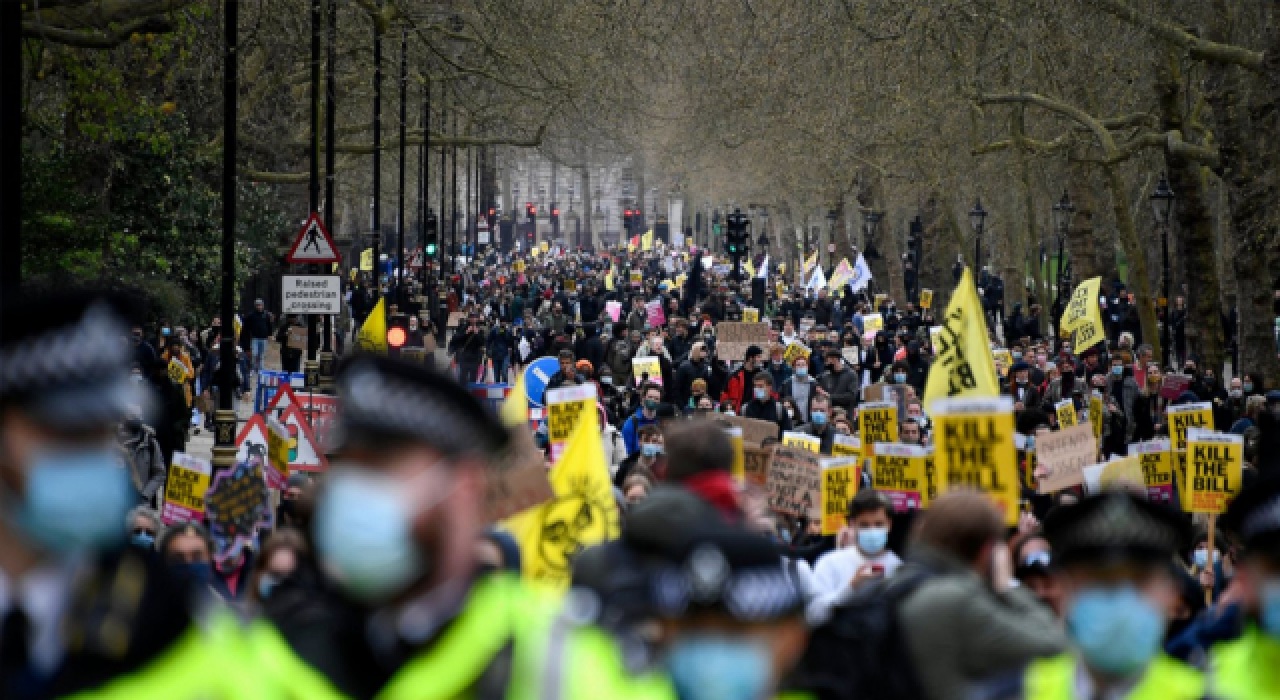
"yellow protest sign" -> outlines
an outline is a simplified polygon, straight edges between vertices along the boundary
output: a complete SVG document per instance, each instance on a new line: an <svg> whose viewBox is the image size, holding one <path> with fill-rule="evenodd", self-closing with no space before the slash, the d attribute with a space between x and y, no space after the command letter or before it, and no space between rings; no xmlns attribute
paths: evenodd
<svg viewBox="0 0 1280 700"><path fill-rule="evenodd" d="M1101 441L1105 417L1105 411L1102 397L1095 392L1090 397L1088 413L1095 439Z"/></svg>
<svg viewBox="0 0 1280 700"><path fill-rule="evenodd" d="M1102 323L1099 305L1100 277L1095 277L1081 283L1074 291L1060 320L1063 334L1075 331L1073 352L1080 353L1105 339L1105 331Z"/></svg>
<svg viewBox="0 0 1280 700"><path fill-rule="evenodd" d="M205 509L205 497L210 485L212 467L209 461L196 458L181 452L174 452L166 480L161 519L167 525L202 520Z"/></svg>
<svg viewBox="0 0 1280 700"><path fill-rule="evenodd" d="M1009 369L1012 367L1013 363L1011 352L1003 348L999 348L992 351L993 362L998 375L1002 378L1007 377Z"/></svg>
<svg viewBox="0 0 1280 700"><path fill-rule="evenodd" d="M873 307L878 309L882 306L887 302L888 296L886 293L876 293L874 297Z"/></svg>
<svg viewBox="0 0 1280 700"><path fill-rule="evenodd" d="M745 482L745 460L743 436L743 431L741 427L735 426L728 426L723 428L729 437L734 450L734 454L733 461L731 465L731 475L740 483Z"/></svg>
<svg viewBox="0 0 1280 700"><path fill-rule="evenodd" d="M898 439L898 428L897 405L892 402L878 401L880 402L865 402L859 405L858 417L860 440L868 457L874 453L874 443L895 443Z"/></svg>
<svg viewBox="0 0 1280 700"><path fill-rule="evenodd" d="M751 307L745 307L742 311L742 318L743 322L748 322L755 323L759 322L759 310Z"/></svg>
<svg viewBox="0 0 1280 700"><path fill-rule="evenodd" d="M1060 429L1064 429L1069 427L1073 427L1077 425L1077 414L1072 399L1065 399L1053 405L1054 406Z"/></svg>
<svg viewBox="0 0 1280 700"><path fill-rule="evenodd" d="M663 381L661 370L660 358L656 356L645 356L632 358L633 372L633 377L637 385L645 381L656 384L661 385ZM647 381L645 378L647 374Z"/></svg>
<svg viewBox="0 0 1280 700"><path fill-rule="evenodd" d="M267 472L268 486L280 490L286 487L289 474L290 443L295 439L290 437L287 427L275 418L268 418L267 423L267 460L269 468Z"/></svg>
<svg viewBox="0 0 1280 700"><path fill-rule="evenodd" d="M359 269L362 271L372 271L374 268L373 251L371 247L362 251L360 255Z"/></svg>
<svg viewBox="0 0 1280 700"><path fill-rule="evenodd" d="M989 349L988 333L983 312L970 272L966 267L942 320L942 331L933 337L936 358L931 366L924 394L925 412L933 414L933 404L944 398L965 398L996 397L1001 392Z"/></svg>
<svg viewBox="0 0 1280 700"><path fill-rule="evenodd" d="M567 292L577 292L577 283L576 279L570 278L566 278L564 281L564 290Z"/></svg>
<svg viewBox="0 0 1280 700"><path fill-rule="evenodd" d="M539 245L541 252L545 253L549 251L550 246L548 241L542 241Z"/></svg>
<svg viewBox="0 0 1280 700"><path fill-rule="evenodd" d="M517 260L513 262L512 267L513 270L518 273L523 273L526 268L526 263L522 260Z"/></svg>
<svg viewBox="0 0 1280 700"><path fill-rule="evenodd" d="M848 458L830 458L822 460L821 485L822 535L836 535L846 523L849 504L857 493L858 485L856 460Z"/></svg>
<svg viewBox="0 0 1280 700"><path fill-rule="evenodd" d="M643 273L639 270L632 270L629 274L630 286L639 287L643 285Z"/></svg>
<svg viewBox="0 0 1280 700"><path fill-rule="evenodd" d="M1140 458L1136 454L1106 463L1100 475L1099 482L1101 489L1122 488L1131 488L1145 494L1145 479Z"/></svg>
<svg viewBox="0 0 1280 700"><path fill-rule="evenodd" d="M1172 506L1173 502L1174 482L1172 458L1170 449L1171 444L1168 438L1146 442L1135 443L1129 446L1128 454L1138 456L1143 472L1144 482L1147 488L1148 500Z"/></svg>
<svg viewBox="0 0 1280 700"><path fill-rule="evenodd" d="M1013 440L1014 430L1013 403L1011 397L1003 396L989 399L966 398L943 398L935 402L929 414L935 419L937 441L935 457L944 485L941 490L953 488L974 488L989 495L1005 515L1006 524L1016 525L1019 515L1020 487L1017 472L1017 458Z"/></svg>
<svg viewBox="0 0 1280 700"><path fill-rule="evenodd" d="M859 458L861 457L861 442L858 436L848 435L841 433L837 433L833 436L832 453L833 456L845 456Z"/></svg>
<svg viewBox="0 0 1280 700"><path fill-rule="evenodd" d="M651 229L641 236L642 251L648 251L652 250L654 241L654 235Z"/></svg>
<svg viewBox="0 0 1280 700"><path fill-rule="evenodd" d="M920 297L919 306L924 309L932 308L933 292L931 289L922 289L920 292Z"/></svg>
<svg viewBox="0 0 1280 700"><path fill-rule="evenodd" d="M922 502L921 509L927 508L929 504L938 497L942 482L937 469L934 448L930 446L925 461L925 492Z"/></svg>
<svg viewBox="0 0 1280 700"><path fill-rule="evenodd" d="M863 333L878 332L884 330L884 322L882 314L878 313L863 314Z"/></svg>
<svg viewBox="0 0 1280 700"><path fill-rule="evenodd" d="M872 482L876 491L886 494L892 503L894 512L900 513L923 508L928 500L927 468L928 450L922 446L893 443L876 443L874 447Z"/></svg>
<svg viewBox="0 0 1280 700"><path fill-rule="evenodd" d="M181 384L186 381L187 377L186 367L183 364L176 356L170 360L167 370L168 377L172 382Z"/></svg>
<svg viewBox="0 0 1280 700"><path fill-rule="evenodd" d="M1188 432L1187 447L1189 467L1188 497L1184 505L1185 512L1217 514L1224 513L1230 501L1241 490L1243 435L1217 433L1192 427Z"/></svg>
<svg viewBox="0 0 1280 700"><path fill-rule="evenodd" d="M1189 429L1195 428L1211 431L1215 428L1213 419L1212 404L1208 402L1198 402L1169 407L1166 411L1168 430L1170 437L1174 464L1181 488L1181 493L1185 494L1188 490L1187 479L1187 434Z"/></svg>
<svg viewBox="0 0 1280 700"><path fill-rule="evenodd" d="M791 447L800 449L815 453L821 453L821 439L815 436L804 433L789 431L782 432L782 444L787 447Z"/></svg>
<svg viewBox="0 0 1280 700"><path fill-rule="evenodd" d="M548 438L551 448L552 460L560 459L573 432L586 414L596 414L596 389L593 383L566 387L546 391Z"/></svg>
<svg viewBox="0 0 1280 700"><path fill-rule="evenodd" d="M790 365L794 365L795 360L800 357L809 358L811 350L798 340L789 344L785 350L784 357L785 362Z"/></svg>

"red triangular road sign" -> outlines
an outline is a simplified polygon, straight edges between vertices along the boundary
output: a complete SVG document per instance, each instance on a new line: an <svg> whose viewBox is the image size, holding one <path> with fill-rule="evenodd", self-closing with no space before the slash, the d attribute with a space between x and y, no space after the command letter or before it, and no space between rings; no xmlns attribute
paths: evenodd
<svg viewBox="0 0 1280 700"><path fill-rule="evenodd" d="M329 467L322 448L305 417L296 402L284 409L280 421L287 426L296 426L297 432L297 445L296 456L290 462L290 470L299 469L305 471L325 471Z"/></svg>
<svg viewBox="0 0 1280 700"><path fill-rule="evenodd" d="M242 428L236 439L237 454L236 459L237 463L248 461L251 456L259 456L265 465L267 458L267 449L268 433L265 421L262 415L254 414Z"/></svg>
<svg viewBox="0 0 1280 700"><path fill-rule="evenodd" d="M297 236L286 258L287 262L297 264L311 264L334 263L341 261L341 257L332 239L320 219L317 213L312 212Z"/></svg>
<svg viewBox="0 0 1280 700"><path fill-rule="evenodd" d="M275 394L268 403L267 409L265 413L270 416L281 417L277 411L284 411L289 405L297 406L301 405L294 391L292 390L291 385L286 382L279 385Z"/></svg>

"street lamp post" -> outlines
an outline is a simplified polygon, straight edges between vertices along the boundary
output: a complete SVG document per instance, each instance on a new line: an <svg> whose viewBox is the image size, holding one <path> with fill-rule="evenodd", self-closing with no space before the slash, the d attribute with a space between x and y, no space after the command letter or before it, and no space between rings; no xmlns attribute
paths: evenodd
<svg viewBox="0 0 1280 700"><path fill-rule="evenodd" d="M918 214L910 223L909 228L908 248L912 258L914 273L911 286L908 290L908 301L918 302L922 282L921 277L923 265L923 223L921 218Z"/></svg>
<svg viewBox="0 0 1280 700"><path fill-rule="evenodd" d="M969 213L970 224L975 233L975 264L976 272L981 272L982 268L982 237L985 227L985 220L988 213L982 206L980 199L978 198L973 209Z"/></svg>
<svg viewBox="0 0 1280 700"><path fill-rule="evenodd" d="M1162 173L1155 190L1150 197L1155 217L1161 228L1162 236L1163 297L1162 304L1165 311L1165 316L1161 331L1162 355L1162 365L1169 367L1171 360L1171 344L1170 271L1168 241L1172 208L1176 197L1169 185L1166 175Z"/></svg>
<svg viewBox="0 0 1280 700"><path fill-rule="evenodd" d="M864 251L870 251L872 248L871 240L875 233L878 225L882 217L881 213L874 210L869 210L864 213L864 234L863 247ZM868 283L867 289L874 295L875 281L873 276ZM867 259L867 264L870 265L871 261Z"/></svg>
<svg viewBox="0 0 1280 700"><path fill-rule="evenodd" d="M837 219L837 212L833 209L829 209L827 213L826 218L828 225L828 243L827 247L828 255L828 279L834 274L836 246L835 243L835 226Z"/></svg>
<svg viewBox="0 0 1280 700"><path fill-rule="evenodd" d="M1070 226L1075 209L1065 188L1061 200L1052 206L1052 215L1057 238L1058 247L1055 280L1055 302L1059 301L1063 294L1063 279L1065 248L1065 239Z"/></svg>

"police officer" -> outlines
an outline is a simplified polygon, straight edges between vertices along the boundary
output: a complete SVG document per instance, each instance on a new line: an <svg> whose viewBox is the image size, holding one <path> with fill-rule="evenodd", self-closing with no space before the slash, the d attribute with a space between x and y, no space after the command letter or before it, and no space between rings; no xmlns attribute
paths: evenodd
<svg viewBox="0 0 1280 700"><path fill-rule="evenodd" d="M1244 543L1245 551L1243 564L1237 567L1233 584L1239 586L1242 605L1247 621L1239 638L1213 645L1210 654L1210 683L1213 694L1226 700L1280 697L1280 478L1271 476L1244 490L1230 506L1221 523L1223 527L1237 534Z"/></svg>
<svg viewBox="0 0 1280 700"><path fill-rule="evenodd" d="M1033 662L1016 676L982 689L976 696L986 698L1024 698L1028 700L1136 700L1141 699L1178 700L1204 697L1205 683L1201 672L1165 655L1161 649L1167 624L1167 602L1177 597L1172 558L1189 540L1189 528L1183 515L1121 491L1098 494L1050 513L1043 525L1063 584L1063 609L1072 651Z"/></svg>
<svg viewBox="0 0 1280 700"><path fill-rule="evenodd" d="M319 562L332 584L310 608L257 625L254 637L260 661L273 681L292 697L313 700L348 698L584 698L629 697L616 650L602 632L575 623L590 617L590 605L556 606L502 573L482 574L476 551L483 530L486 471L510 444L506 429L463 386L437 372L383 357L361 356L339 372L338 387L342 402L333 433L337 440L326 479L318 494L311 526Z"/></svg>
<svg viewBox="0 0 1280 700"><path fill-rule="evenodd" d="M129 380L131 356L122 306L94 294L67 294L63 296L8 300L0 315L0 698L21 700L89 693L98 698L232 698L257 696L232 670L243 667L234 626L198 624L185 588L169 575L163 564L139 548L123 547L126 513L137 500L113 436L120 422L144 402L137 383Z"/></svg>

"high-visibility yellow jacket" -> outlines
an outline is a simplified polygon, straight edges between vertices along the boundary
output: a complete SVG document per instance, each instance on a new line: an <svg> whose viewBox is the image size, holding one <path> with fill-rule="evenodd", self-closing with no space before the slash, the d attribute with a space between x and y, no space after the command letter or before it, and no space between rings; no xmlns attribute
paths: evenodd
<svg viewBox="0 0 1280 700"><path fill-rule="evenodd" d="M1214 697L1224 700L1258 700L1270 698L1280 698L1280 641L1264 633L1254 625L1249 625L1239 638L1214 645L1210 652L1210 688Z"/></svg>
<svg viewBox="0 0 1280 700"><path fill-rule="evenodd" d="M1075 683L1078 661L1074 655L1066 653L1031 662L1023 672L1018 687L979 696L1004 699L1021 698L1025 700L1076 700ZM1126 696L1126 700L1195 700L1204 697L1206 684L1203 675L1194 668L1161 654L1150 662L1137 683Z"/></svg>

